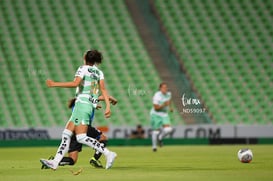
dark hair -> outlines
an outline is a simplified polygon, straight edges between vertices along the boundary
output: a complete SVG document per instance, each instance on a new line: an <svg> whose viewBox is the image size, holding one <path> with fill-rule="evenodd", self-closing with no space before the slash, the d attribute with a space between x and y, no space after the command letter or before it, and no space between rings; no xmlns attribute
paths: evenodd
<svg viewBox="0 0 273 181"><path fill-rule="evenodd" d="M69 100L68 103L68 108L70 108L70 109L74 107L76 99L77 98L73 98Z"/></svg>
<svg viewBox="0 0 273 181"><path fill-rule="evenodd" d="M96 63L101 63L103 58L102 53L97 50L88 50L85 54L85 60L87 64L91 64L92 65Z"/></svg>
<svg viewBox="0 0 273 181"><path fill-rule="evenodd" d="M164 85L167 85L167 83L163 82L161 84L160 82L159 89Z"/></svg>

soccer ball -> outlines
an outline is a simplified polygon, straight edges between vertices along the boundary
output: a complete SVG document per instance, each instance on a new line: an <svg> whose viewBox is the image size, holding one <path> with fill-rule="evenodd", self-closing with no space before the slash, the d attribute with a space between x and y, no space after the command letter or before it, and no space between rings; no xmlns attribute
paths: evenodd
<svg viewBox="0 0 273 181"><path fill-rule="evenodd" d="M240 149L238 152L238 159L243 163L249 163L251 162L253 158L253 154L251 150L247 148L245 149Z"/></svg>

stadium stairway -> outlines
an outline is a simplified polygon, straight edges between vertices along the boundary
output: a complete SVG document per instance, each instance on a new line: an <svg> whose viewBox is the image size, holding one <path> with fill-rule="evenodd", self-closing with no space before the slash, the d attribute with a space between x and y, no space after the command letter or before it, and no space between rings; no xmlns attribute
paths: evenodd
<svg viewBox="0 0 273 181"><path fill-rule="evenodd" d="M155 15L153 12L151 4L147 1L127 0L126 3L133 20L135 24L147 50L149 54L152 58L153 63L155 67L160 74L159 75L163 81L167 82L170 89L173 95L173 101L183 119L186 124L205 123L210 123L211 121L205 112L204 113L194 114L183 113L182 97L184 93L185 94L191 95L192 98L196 98L195 94L188 85L189 84L187 79L181 70L181 66L180 64L170 50L172 45L169 45L165 37L165 35L161 30L161 28ZM199 104L199 106L194 106L194 109L201 109Z"/></svg>

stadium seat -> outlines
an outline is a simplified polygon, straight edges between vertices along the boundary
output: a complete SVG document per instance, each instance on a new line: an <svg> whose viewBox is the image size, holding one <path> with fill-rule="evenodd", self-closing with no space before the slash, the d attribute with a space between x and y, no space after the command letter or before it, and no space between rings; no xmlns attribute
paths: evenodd
<svg viewBox="0 0 273 181"><path fill-rule="evenodd" d="M6 123L0 125L2 127L33 127L40 126L45 127L64 126L72 111L66 108L67 100L74 96L74 89L50 89L45 86L45 79L50 78L57 81L66 81L73 80L74 74L78 67L82 64L83 54L87 49L96 48L103 52L104 62L101 66L104 72L109 93L119 100L118 105L113 108L114 111L109 123L100 111L96 116L96 125L104 126L108 124L119 125L130 125L134 126L139 123L149 126L148 120L152 94L157 88L160 78L154 67L150 58L144 47L123 1L102 1L96 0L91 3L87 1L62 0L58 1L50 0L40 1L34 0L16 1L2 0L0 4L0 16L1 36L3 33L3 47L0 51L0 58L5 61L1 63L1 72L3 63L6 68L3 75L8 82L0 90L7 104L5 113L0 112L1 123L3 122L2 118L8 118ZM128 96L128 85L134 85L138 90L145 91L150 94L142 96L136 95ZM173 125L183 124L180 114L175 112ZM8 96L11 89L13 100ZM11 106L14 101L18 106ZM18 115L17 109L21 110ZM20 85L24 85L23 90Z"/></svg>

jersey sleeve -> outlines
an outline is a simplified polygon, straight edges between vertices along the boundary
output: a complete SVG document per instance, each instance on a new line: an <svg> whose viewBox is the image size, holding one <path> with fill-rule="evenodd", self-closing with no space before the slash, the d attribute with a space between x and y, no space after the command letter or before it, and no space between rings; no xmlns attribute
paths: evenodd
<svg viewBox="0 0 273 181"><path fill-rule="evenodd" d="M171 92L168 92L169 98L170 101L172 97L172 96Z"/></svg>
<svg viewBox="0 0 273 181"><path fill-rule="evenodd" d="M75 74L75 77L79 77L83 78L84 76L84 71L85 73L84 68L83 66L80 66L77 70Z"/></svg>
<svg viewBox="0 0 273 181"><path fill-rule="evenodd" d="M100 73L100 78L98 79L103 80L104 78L104 74L101 70Z"/></svg>
<svg viewBox="0 0 273 181"><path fill-rule="evenodd" d="M158 94L156 93L153 97L153 104L158 105L160 105L160 98Z"/></svg>

